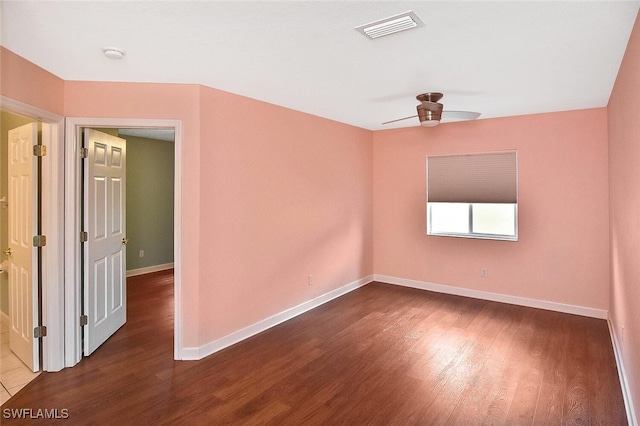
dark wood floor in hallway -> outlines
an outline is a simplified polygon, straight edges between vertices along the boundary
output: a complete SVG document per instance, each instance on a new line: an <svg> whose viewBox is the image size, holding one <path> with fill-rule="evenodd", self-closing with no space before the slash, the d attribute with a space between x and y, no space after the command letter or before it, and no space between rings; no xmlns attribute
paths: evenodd
<svg viewBox="0 0 640 426"><path fill-rule="evenodd" d="M473 425L477 424L604 425L627 425L620 385L606 321L377 283L368 285L200 361L173 361L173 275L168 271L128 279L128 321L110 340L76 366L56 373L44 373L2 407L2 425L19 424L158 424L389 425ZM67 420L20 420L7 418L8 409L28 409L68 410Z"/></svg>

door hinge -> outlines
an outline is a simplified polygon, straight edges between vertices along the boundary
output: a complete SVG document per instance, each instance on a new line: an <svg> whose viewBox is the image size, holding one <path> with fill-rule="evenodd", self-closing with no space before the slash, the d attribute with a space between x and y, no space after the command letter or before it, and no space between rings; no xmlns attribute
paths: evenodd
<svg viewBox="0 0 640 426"><path fill-rule="evenodd" d="M46 246L46 236L44 235L37 235L33 237L33 246L36 247L42 247Z"/></svg>
<svg viewBox="0 0 640 426"><path fill-rule="evenodd" d="M83 148L85 147L81 148L80 149L80 157L83 158L88 158L88 148Z"/></svg>
<svg viewBox="0 0 640 426"><path fill-rule="evenodd" d="M39 326L34 328L34 338L39 338L47 336L47 330L46 326Z"/></svg>
<svg viewBox="0 0 640 426"><path fill-rule="evenodd" d="M88 319L87 315L81 315L80 318L80 326L84 326L88 324Z"/></svg>
<svg viewBox="0 0 640 426"><path fill-rule="evenodd" d="M88 240L88 232L82 231L80 233L80 242L87 242Z"/></svg>
<svg viewBox="0 0 640 426"><path fill-rule="evenodd" d="M33 148L33 155L36 156L41 157L46 156L46 146L44 145L34 145Z"/></svg>

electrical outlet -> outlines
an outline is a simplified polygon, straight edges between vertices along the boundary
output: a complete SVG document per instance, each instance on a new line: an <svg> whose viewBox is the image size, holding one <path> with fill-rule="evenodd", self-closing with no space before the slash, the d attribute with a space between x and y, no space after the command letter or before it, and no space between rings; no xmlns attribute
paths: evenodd
<svg viewBox="0 0 640 426"><path fill-rule="evenodd" d="M488 273L487 268L483 267L482 269L481 267L481 276L483 277L487 277L488 275Z"/></svg>
<svg viewBox="0 0 640 426"><path fill-rule="evenodd" d="M313 285L313 275L308 275L308 284L309 286Z"/></svg>
<svg viewBox="0 0 640 426"><path fill-rule="evenodd" d="M139 256L140 258L144 257L144 250L140 250L139 252Z"/></svg>

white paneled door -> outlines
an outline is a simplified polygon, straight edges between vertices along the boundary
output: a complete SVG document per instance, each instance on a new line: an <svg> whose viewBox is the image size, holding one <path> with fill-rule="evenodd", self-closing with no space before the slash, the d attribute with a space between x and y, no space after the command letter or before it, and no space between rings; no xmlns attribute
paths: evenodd
<svg viewBox="0 0 640 426"><path fill-rule="evenodd" d="M8 200L8 247L4 250L8 263L9 295L9 313L10 321L9 344L11 350L34 372L39 370L39 340L34 338L34 326L38 324L38 298L37 282L33 273L37 271L37 252L33 245L33 239L37 226L35 211L36 201L35 177L37 176L37 162L33 148L37 143L37 123L31 123L8 131L8 173L9 177Z"/></svg>
<svg viewBox="0 0 640 426"><path fill-rule="evenodd" d="M84 187L84 229L87 233L87 241L85 245L84 282L84 312L87 317L87 323L84 328L84 353L87 357L122 326L126 321L126 223L125 219L126 197L125 187L126 141L117 137L92 129L84 129L84 144L88 149L85 172Z"/></svg>

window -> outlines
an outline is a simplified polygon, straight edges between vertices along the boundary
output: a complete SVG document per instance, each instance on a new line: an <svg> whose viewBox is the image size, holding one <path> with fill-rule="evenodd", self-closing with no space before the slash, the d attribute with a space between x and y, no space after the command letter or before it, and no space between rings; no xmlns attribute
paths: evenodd
<svg viewBox="0 0 640 426"><path fill-rule="evenodd" d="M506 151L480 154L427 156L427 235L433 235L517 241L517 151Z"/></svg>

